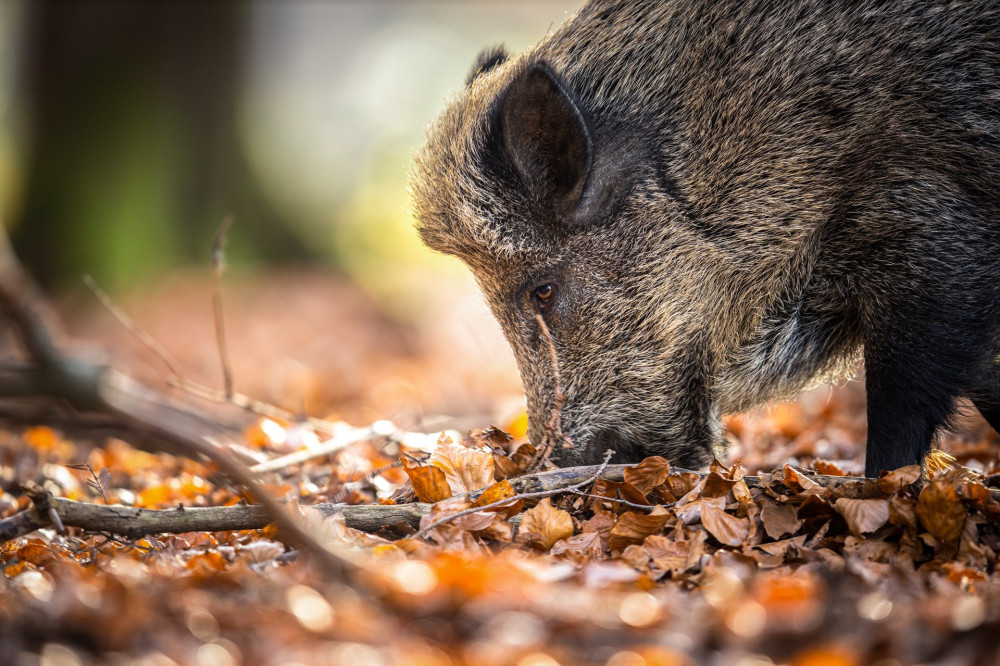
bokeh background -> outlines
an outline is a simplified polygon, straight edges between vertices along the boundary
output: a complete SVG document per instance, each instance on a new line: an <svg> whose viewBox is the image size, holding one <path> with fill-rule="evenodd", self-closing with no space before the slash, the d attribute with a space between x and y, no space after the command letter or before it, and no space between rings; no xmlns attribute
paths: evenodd
<svg viewBox="0 0 1000 666"><path fill-rule="evenodd" d="M479 49L502 42L516 52L534 43L573 11L578 1L465 2L433 0L134 2L114 0L4 0L0 5L0 214L22 260L55 300L73 337L110 351L118 364L154 383L167 377L163 366L115 323L82 285L81 276L88 273L179 359L191 377L218 386L221 380L209 308L209 258L212 238L225 215L235 216L226 251L229 265L222 292L237 389L292 408L359 421L389 416L409 427L437 427L432 415L461 415L455 426L508 418L517 411L520 389L510 353L462 265L421 247L408 212L407 171L427 124L461 83Z"/></svg>

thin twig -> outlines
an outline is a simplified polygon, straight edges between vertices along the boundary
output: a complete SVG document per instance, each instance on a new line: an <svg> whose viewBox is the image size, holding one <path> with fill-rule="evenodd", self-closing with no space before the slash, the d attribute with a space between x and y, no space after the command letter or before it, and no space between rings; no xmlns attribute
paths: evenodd
<svg viewBox="0 0 1000 666"><path fill-rule="evenodd" d="M546 426L544 438L534 459L529 466L529 471L536 471L548 463L550 456L556 445L564 440L560 424L561 409L566 399L561 387L557 355L553 339L542 315L539 311L534 316L549 352L553 380L554 402L552 413L549 421Z"/></svg>
<svg viewBox="0 0 1000 666"><path fill-rule="evenodd" d="M403 441L398 435L401 431L396 429L387 433L388 428L378 425L374 425L363 428L356 428L345 434L335 435L315 446L302 450L293 452L255 465L250 468L253 473L260 473L276 471L297 464L332 454L356 443L377 438L383 438L392 441Z"/></svg>
<svg viewBox="0 0 1000 666"><path fill-rule="evenodd" d="M587 493L574 489L568 489L565 491L576 496L621 504L628 507L646 511L650 511L657 506L672 507L676 503L671 503L655 505L645 505L632 502L622 499L617 499L595 494Z"/></svg>
<svg viewBox="0 0 1000 666"><path fill-rule="evenodd" d="M224 382L224 392L227 399L231 399L233 395L233 379L227 351L220 288L221 277L225 269L225 260L223 248L226 234L233 221L232 216L227 216L222 222L213 242L211 257L212 266L211 279L211 288L216 337L223 374Z"/></svg>
<svg viewBox="0 0 1000 666"><path fill-rule="evenodd" d="M174 377L182 383L187 381L179 363L173 355L147 332L143 329L119 306L113 300L96 282L89 274L84 274L83 282L100 302L118 322L122 324L136 339L162 360Z"/></svg>
<svg viewBox="0 0 1000 666"><path fill-rule="evenodd" d="M521 500L548 497L559 493L578 489L596 480L603 472L615 451L610 450L605 453L605 457L602 463L590 477L578 483L566 487L532 492L521 493L484 505L470 508L445 516L422 528L412 538L424 537L433 529L456 518L491 509L505 507Z"/></svg>

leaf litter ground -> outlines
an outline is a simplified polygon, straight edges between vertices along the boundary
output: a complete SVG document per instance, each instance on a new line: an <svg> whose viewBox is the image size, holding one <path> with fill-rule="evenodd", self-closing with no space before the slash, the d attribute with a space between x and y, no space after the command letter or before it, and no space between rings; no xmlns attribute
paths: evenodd
<svg viewBox="0 0 1000 666"><path fill-rule="evenodd" d="M917 468L897 470L880 479L829 485L815 481L802 467L833 477L859 471L864 435L864 398L854 385L727 421L733 464L714 464L707 476L678 471L654 457L626 471L622 480L597 480L573 492L520 500L506 479L521 474L528 462L520 419L502 425L522 437L510 441L491 428L465 438L443 436L433 451L389 450L365 441L329 457L267 474L271 494L303 506L323 502L366 504L414 499L434 503L417 531L399 526L371 535L347 528L342 519L305 515L314 530L348 544L373 566L367 592L325 578L308 560L278 541L272 529L152 536L134 540L71 528L63 535L46 529L6 542L0 551L0 663L25 664L524 664L819 664L996 663L1000 656L1000 597L995 563L1000 542L1000 508L988 488L1000 467L996 435L972 418L944 443L960 466L941 465L926 483L917 483ZM208 465L163 454L145 453L120 440L76 441L45 425L0 431L0 519L28 506L20 484L34 480L63 498L150 508L232 505L245 499ZM304 425L260 420L246 430L246 448L275 455L317 439ZM486 488L475 502L459 496ZM758 475L749 484L744 469Z"/></svg>

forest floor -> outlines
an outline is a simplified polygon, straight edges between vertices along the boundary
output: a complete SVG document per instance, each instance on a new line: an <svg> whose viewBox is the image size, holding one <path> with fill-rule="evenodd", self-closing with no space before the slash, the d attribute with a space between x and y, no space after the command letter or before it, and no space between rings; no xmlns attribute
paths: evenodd
<svg viewBox="0 0 1000 666"><path fill-rule="evenodd" d="M528 494L504 481L526 472L525 423L515 368L486 313L462 301L431 307L425 324L394 324L358 289L316 271L260 276L225 288L227 338L237 390L292 411L363 426L385 418L404 431L430 434L394 442L374 436L327 455L262 475L270 495L299 506L335 503L372 506L420 499L427 510L418 523L362 532L344 516L302 511L310 529L351 552L360 572L350 578L331 575L306 554L285 544L273 525L247 530L128 535L76 528L36 530L0 544L0 664L63 666L118 664L224 666L242 664L568 665L575 664L861 665L1000 663L1000 507L990 490L1000 472L1000 439L970 408L940 444L957 462L942 461L927 482L917 482L918 468L904 468L877 480L838 483L835 478L861 473L865 433L864 394L858 382L810 391L797 400L726 419L730 457L701 475L675 470L660 458L565 490ZM33 481L57 498L162 510L242 504L247 496L212 464L140 449L142 442L76 436L52 423L0 427L0 521L31 506L23 485ZM218 386L220 370L205 281L182 276L121 302L128 312L175 355L192 379ZM119 369L163 390L165 373L157 359L108 315L81 297L57 302L76 349L104 349ZM329 434L307 421L247 416L240 446L252 458L265 461L316 444ZM509 503L480 510L490 500Z"/></svg>

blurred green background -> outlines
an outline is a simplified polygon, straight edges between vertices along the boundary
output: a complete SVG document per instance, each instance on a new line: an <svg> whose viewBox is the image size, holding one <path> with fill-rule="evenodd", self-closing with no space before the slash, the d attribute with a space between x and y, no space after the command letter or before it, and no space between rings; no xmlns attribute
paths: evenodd
<svg viewBox="0 0 1000 666"><path fill-rule="evenodd" d="M74 340L110 353L112 362L143 380L163 386L164 365L106 313L82 286L81 276L88 272L148 331L177 357L189 378L219 386L221 375L210 309L208 280L212 239L224 216L235 216L226 252L230 269L223 283L227 337L237 389L283 406L360 421L391 417L403 426L430 429L442 426L424 415L455 415L478 427L522 409L520 385L510 351L463 265L421 246L408 215L407 169L428 123L463 81L478 51L503 42L514 53L530 46L574 11L581 0L498 2L425 0L279 1L0 0L0 216L21 259L52 296Z"/></svg>
<svg viewBox="0 0 1000 666"><path fill-rule="evenodd" d="M407 317L411 291L435 283L437 271L459 272L460 267L422 250L410 226L406 180L411 151L421 143L424 127L463 79L476 53L485 46L504 42L514 52L531 45L576 8L578 1L465 2L436 0L137 2L115 0L4 0L0 5L0 212L21 257L46 287L60 287L88 272L113 291L143 283L185 264L207 265L211 239L222 217L233 213L237 222L230 235L229 263L242 266L312 261L337 268L381 297L388 310Z"/></svg>

